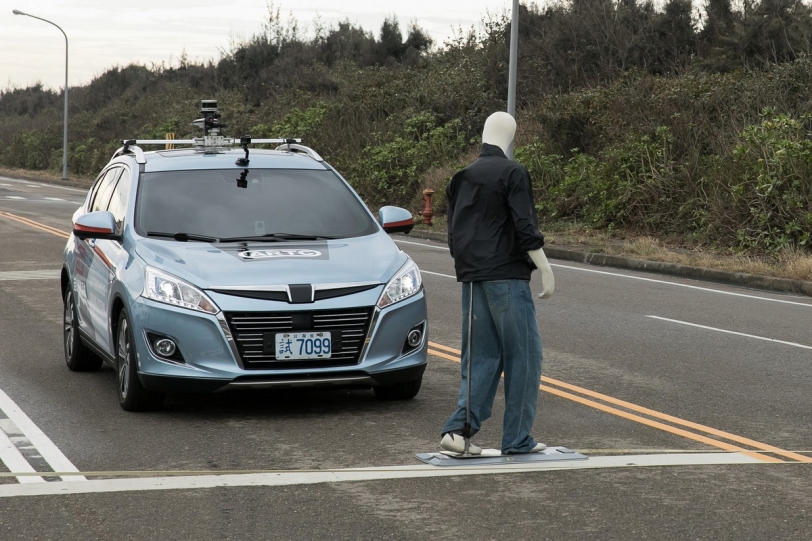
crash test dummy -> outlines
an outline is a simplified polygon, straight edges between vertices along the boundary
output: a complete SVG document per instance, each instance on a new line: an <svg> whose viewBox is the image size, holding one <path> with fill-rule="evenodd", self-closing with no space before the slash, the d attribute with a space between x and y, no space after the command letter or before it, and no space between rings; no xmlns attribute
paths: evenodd
<svg viewBox="0 0 812 541"><path fill-rule="evenodd" d="M506 157L515 134L517 124L512 116L498 111L487 119L483 130L481 155L477 160L454 175L447 187L448 209L448 246L454 260L457 280L462 283L462 381L457 408L442 429L441 449L459 453L465 451L465 438L468 363L472 352L470 398L470 421L469 438L478 432L483 422L490 417L499 381L504 372L505 407L501 451L506 454L531 453L543 451L547 446L535 440L530 433L536 416L542 360L542 347L530 285L531 272L540 269L542 282L541 298L548 298L555 291L553 274L542 249L544 238L538 228L529 173L524 167ZM468 443L469 454L481 454L481 447Z"/></svg>

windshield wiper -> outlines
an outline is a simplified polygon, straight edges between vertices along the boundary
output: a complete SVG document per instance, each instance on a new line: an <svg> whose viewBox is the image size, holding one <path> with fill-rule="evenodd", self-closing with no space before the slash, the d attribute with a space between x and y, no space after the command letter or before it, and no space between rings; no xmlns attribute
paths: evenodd
<svg viewBox="0 0 812 541"><path fill-rule="evenodd" d="M236 237L220 239L221 242L250 241L257 241L276 242L288 240L334 240L342 237L318 235L305 235L286 233L271 233L265 235L240 237Z"/></svg>
<svg viewBox="0 0 812 541"><path fill-rule="evenodd" d="M176 233L158 232L151 231L147 232L148 236L172 238L177 241L184 242L190 241L211 242L218 242L221 240L215 237L192 234L181 232Z"/></svg>

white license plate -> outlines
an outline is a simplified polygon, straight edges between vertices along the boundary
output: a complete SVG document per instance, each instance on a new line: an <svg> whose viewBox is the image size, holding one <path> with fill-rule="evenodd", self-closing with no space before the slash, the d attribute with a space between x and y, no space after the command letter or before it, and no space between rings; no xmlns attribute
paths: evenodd
<svg viewBox="0 0 812 541"><path fill-rule="evenodd" d="M298 333L278 333L275 335L276 349L276 360L282 360L315 359L325 359L331 357L332 349L332 341L330 332L302 332Z"/></svg>

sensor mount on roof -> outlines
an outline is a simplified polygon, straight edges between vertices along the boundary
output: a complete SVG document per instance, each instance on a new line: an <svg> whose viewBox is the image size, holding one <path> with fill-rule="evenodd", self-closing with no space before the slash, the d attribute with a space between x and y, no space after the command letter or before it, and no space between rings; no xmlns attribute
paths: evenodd
<svg viewBox="0 0 812 541"><path fill-rule="evenodd" d="M200 113L203 117L192 122L192 124L204 130L204 136L216 136L220 135L220 131L226 127L226 124L222 122L220 113L217 108L217 100L202 100Z"/></svg>
<svg viewBox="0 0 812 541"><path fill-rule="evenodd" d="M302 140L292 138L254 139L249 135L245 135L238 139L224 136L221 131L227 126L222 120L217 105L217 100L207 99L201 101L200 113L202 117L192 122L193 125L204 130L204 136L191 139L146 139L142 140L130 139L121 141L123 146L114 153L114 157L126 154L136 154L138 163L145 163L145 158L142 151L137 145L161 145L172 144L173 146L190 145L194 147L195 151L210 154L221 153L230 147L238 145L242 147L245 152L245 157L237 160L236 164L243 167L249 165L249 153L248 146L252 144L273 144L280 145L276 150L285 150L290 152L303 153L318 161L324 161L316 152L309 148L300 144Z"/></svg>

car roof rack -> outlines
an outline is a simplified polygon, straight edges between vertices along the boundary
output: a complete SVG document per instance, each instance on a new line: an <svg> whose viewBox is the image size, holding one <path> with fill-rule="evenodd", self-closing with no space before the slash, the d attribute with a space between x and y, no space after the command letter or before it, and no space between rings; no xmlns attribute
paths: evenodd
<svg viewBox="0 0 812 541"><path fill-rule="evenodd" d="M290 152L297 153L302 153L307 155L316 161L320 162L324 162L324 159L316 152L312 148L302 145L291 142L287 142L279 146L278 146L276 150L286 150Z"/></svg>
<svg viewBox="0 0 812 541"><path fill-rule="evenodd" d="M324 162L323 158L311 148L300 144L302 140L290 138L253 138L246 136L239 138L233 138L216 135L208 135L203 137L188 139L139 139L121 140L122 146L113 155L112 159L124 155L134 155L137 163L142 164L147 162L144 152L138 145L192 145L196 151L209 154L222 152L226 148L241 145L244 149L247 145L262 144L278 144L277 150L286 150L290 152L305 154L317 161Z"/></svg>

